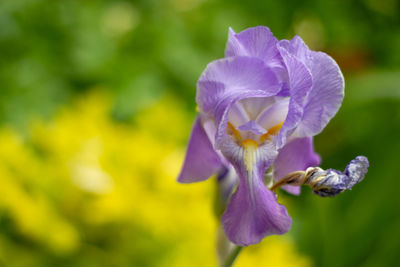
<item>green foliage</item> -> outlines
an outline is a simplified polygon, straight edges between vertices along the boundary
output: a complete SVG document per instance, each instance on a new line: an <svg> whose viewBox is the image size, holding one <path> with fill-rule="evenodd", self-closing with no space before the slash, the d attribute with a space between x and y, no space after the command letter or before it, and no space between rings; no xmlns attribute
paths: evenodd
<svg viewBox="0 0 400 267"><path fill-rule="evenodd" d="M400 98L393 97L394 91L389 94L385 87L388 78L392 74L374 74L368 73L348 82L348 96L345 100L341 109L322 134L316 137L315 146L323 158L322 166L326 168L343 169L347 162L359 154L366 155L371 163L366 179L348 192L331 199L322 199L310 194L309 190L297 201L293 210L296 214L295 220L302 222L294 228L294 233L297 238L299 247L313 258L318 266L394 266L397 262L397 252L400 247L400 233L397 226L400 221L398 191L400 187L400 180L396 178L400 168L398 164L400 147L398 136L400 129ZM399 73L392 80L392 86L399 83ZM368 90L371 86L375 86L374 92Z"/></svg>
<svg viewBox="0 0 400 267"><path fill-rule="evenodd" d="M371 65L382 67L394 67L400 65L400 20L398 2L393 0L377 1L373 0L357 1L338 0L332 1L215 1L208 0L120 1L71 0L67 1L37 0L6 0L0 2L0 48L2 52L0 67L1 96L0 101L0 121L21 125L26 122L26 114L48 116L61 104L68 102L75 95L94 87L105 87L117 96L114 114L118 120L127 120L140 109L154 101L166 90L184 99L192 108L196 79L209 61L223 56L223 49L229 25L238 31L253 25L268 25L279 38L289 38L295 33L300 34L311 47L331 51L343 67L362 69Z"/></svg>

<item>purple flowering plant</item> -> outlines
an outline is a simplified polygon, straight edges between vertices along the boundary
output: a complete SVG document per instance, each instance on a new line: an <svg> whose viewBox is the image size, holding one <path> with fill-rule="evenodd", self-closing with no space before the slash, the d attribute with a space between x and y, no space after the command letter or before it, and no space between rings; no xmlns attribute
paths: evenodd
<svg viewBox="0 0 400 267"><path fill-rule="evenodd" d="M277 202L276 189L280 187L290 193L299 195L301 185L309 185L318 196L333 196L353 186L364 178L369 165L367 158L362 156L357 157L349 163L344 172L330 169L326 170L319 168L320 158L313 150L313 137L321 132L340 107L344 96L344 79L339 67L331 57L322 52L311 51L300 37L296 36L290 40L277 40L267 27L259 26L236 33L230 28L224 58L213 61L206 68L198 80L196 100L199 113L195 121L190 138L185 159L178 181L182 183L191 183L205 180L219 172L218 180L222 181L226 177L230 177L228 185L223 192L226 205L221 220L225 234L230 241L240 247L258 243L266 236L276 234L283 234L289 231L292 221L285 207Z"/></svg>

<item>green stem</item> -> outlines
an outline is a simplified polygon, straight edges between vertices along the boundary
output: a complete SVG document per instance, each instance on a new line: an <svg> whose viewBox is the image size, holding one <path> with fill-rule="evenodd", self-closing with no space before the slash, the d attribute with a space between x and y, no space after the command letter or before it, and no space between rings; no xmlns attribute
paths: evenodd
<svg viewBox="0 0 400 267"><path fill-rule="evenodd" d="M222 266L225 267L231 267L237 257L242 249L242 247L238 246L232 251L232 252L230 256L228 257L226 261Z"/></svg>

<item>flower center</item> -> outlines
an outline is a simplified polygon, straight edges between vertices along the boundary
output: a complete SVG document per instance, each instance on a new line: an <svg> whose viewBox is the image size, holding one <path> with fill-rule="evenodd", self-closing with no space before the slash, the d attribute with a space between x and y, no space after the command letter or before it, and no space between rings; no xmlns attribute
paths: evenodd
<svg viewBox="0 0 400 267"><path fill-rule="evenodd" d="M228 122L227 133L233 136L238 143L239 144L243 147L247 149L251 146L257 148L259 144L261 144L265 142L266 141L271 140L273 136L277 135L282 127L284 121L283 121L279 123L266 130L266 132L260 135L259 133L254 133L254 131L248 130L239 130L230 122Z"/></svg>
<svg viewBox="0 0 400 267"><path fill-rule="evenodd" d="M254 140L250 139L246 139L242 141L241 144L244 148L248 149L252 148L256 148L258 147L258 143Z"/></svg>
<svg viewBox="0 0 400 267"><path fill-rule="evenodd" d="M248 140L252 140L257 147L266 142L272 141L273 136L276 136L280 131L288 113L289 98L275 97L268 97L264 98L249 98L240 100L233 105L230 110L228 116L227 133L233 137L238 145L244 148L248 147Z"/></svg>

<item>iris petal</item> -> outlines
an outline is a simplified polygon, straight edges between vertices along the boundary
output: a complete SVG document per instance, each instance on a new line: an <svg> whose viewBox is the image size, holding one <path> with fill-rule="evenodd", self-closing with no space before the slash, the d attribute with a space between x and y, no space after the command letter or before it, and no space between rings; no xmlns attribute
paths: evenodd
<svg viewBox="0 0 400 267"><path fill-rule="evenodd" d="M196 119L183 169L178 181L189 182L204 180L224 166L228 168L233 166L239 179L236 191L234 192L222 217L223 226L229 239L238 245L245 246L260 242L263 237L273 234L282 234L288 231L291 225L291 220L285 207L277 203L276 195L266 188L262 180L265 173L274 161L275 168L274 175L278 179L290 172L305 169L319 164L319 156L313 152L312 136L321 131L338 110L343 97L343 76L333 59L323 53L310 51L300 37L294 37L291 41L283 40L278 42L269 29L263 26L251 28L236 34L231 28L225 53L226 58L211 62L198 80L196 99L203 123ZM353 179L349 183L354 183L362 178L365 169L359 160L348 168L341 176ZM299 193L298 188L287 188L293 193ZM320 192L327 189L321 188L314 189ZM336 181L331 177L330 182Z"/></svg>
<svg viewBox="0 0 400 267"><path fill-rule="evenodd" d="M244 131L249 131L257 135L261 135L267 132L266 131L266 130L257 123L255 121L251 120L246 123L238 127L239 130Z"/></svg>
<svg viewBox="0 0 400 267"><path fill-rule="evenodd" d="M274 162L274 176L276 180L279 180L287 174L291 172L305 170L309 167L314 166L318 166L320 163L320 157L314 152L313 143L313 137L309 138L299 138L292 141L287 144L280 150L278 155ZM282 188L291 193L297 195L300 193L300 186L291 186L289 185Z"/></svg>
<svg viewBox="0 0 400 267"><path fill-rule="evenodd" d="M313 77L313 86L305 103L303 118L297 129L295 134L300 137L313 136L320 133L328 123L332 117L334 117L341 105L344 95L344 78L336 62L329 56L321 52L311 52L313 58L313 62L311 70Z"/></svg>
<svg viewBox="0 0 400 267"><path fill-rule="evenodd" d="M239 102L242 104L246 111L249 115L250 119L254 120L258 117L261 112L272 105L276 102L275 97L267 97L263 98L249 98L243 99Z"/></svg>
<svg viewBox="0 0 400 267"><path fill-rule="evenodd" d="M212 175L222 168L222 163L220 157L213 148L213 147L201 123L200 118L197 118L194 123L192 130L191 136L189 141L185 159L183 167L179 176L178 181L182 183L189 183L201 181L208 179Z"/></svg>
<svg viewBox="0 0 400 267"><path fill-rule="evenodd" d="M249 56L259 58L273 65L272 63L279 64L279 53L276 47L278 40L273 35L269 28L264 26L259 26L257 27L249 28L239 33L235 33L230 27L229 32L228 41L226 46L225 55L226 57L237 56Z"/></svg>
<svg viewBox="0 0 400 267"><path fill-rule="evenodd" d="M233 165L239 177L239 183L236 191L232 196L222 217L222 221L225 232L228 238L234 243L240 246L247 246L253 244L259 243L264 236L275 234L284 234L291 228L291 219L283 205L278 204L275 194L266 188L262 181L262 177L276 156L276 152L272 143L268 143L260 147L254 147L248 150L238 145L228 138L225 138L221 147L223 153ZM248 153L254 153L249 156Z"/></svg>
<svg viewBox="0 0 400 267"><path fill-rule="evenodd" d="M209 114L213 117L216 107L224 100L228 98L235 98L240 94L248 92L247 97L251 97L253 92L261 91L265 92L265 96L274 95L280 90L277 78L271 69L266 66L262 60L256 58L246 57L234 57L232 58L225 58L211 62L201 76L197 84L197 90L196 101L202 112Z"/></svg>
<svg viewBox="0 0 400 267"><path fill-rule="evenodd" d="M241 102L238 101L233 105L232 106L229 113L229 121L236 127L245 123L249 121L250 119L247 112L241 103Z"/></svg>
<svg viewBox="0 0 400 267"><path fill-rule="evenodd" d="M278 147L281 148L286 143L286 139L288 135L292 134L300 122L303 115L304 103L307 96L312 86L312 76L310 72L304 63L303 63L282 46L277 45L287 69L288 75L290 91L290 98L288 114L280 132L277 137L276 140Z"/></svg>
<svg viewBox="0 0 400 267"><path fill-rule="evenodd" d="M253 200L249 196L249 184L239 184L237 190L232 196L225 212L222 217L222 221L226 235L234 243L240 246L246 246L258 243L266 236L276 234L283 234L289 231L291 224L291 219L288 214L286 208L282 205L277 203L275 194L271 191L265 188L261 181L256 181L253 185Z"/></svg>
<svg viewBox="0 0 400 267"><path fill-rule="evenodd" d="M261 112L257 118L256 122L262 126L266 129L268 129L276 125L285 120L286 117L288 112L289 103L289 99L287 98L278 98L275 104L268 106L262 113Z"/></svg>
<svg viewBox="0 0 400 267"><path fill-rule="evenodd" d="M311 51L299 36L295 36L291 41L285 40L280 41L278 46L283 48L300 61L308 68L311 73L313 82L312 87L304 103L304 112L301 121L298 126L295 133L296 137L305 137L313 136L321 132L330 120L337 112L342 102L344 95L344 79L339 67L335 61L329 56L322 52Z"/></svg>

